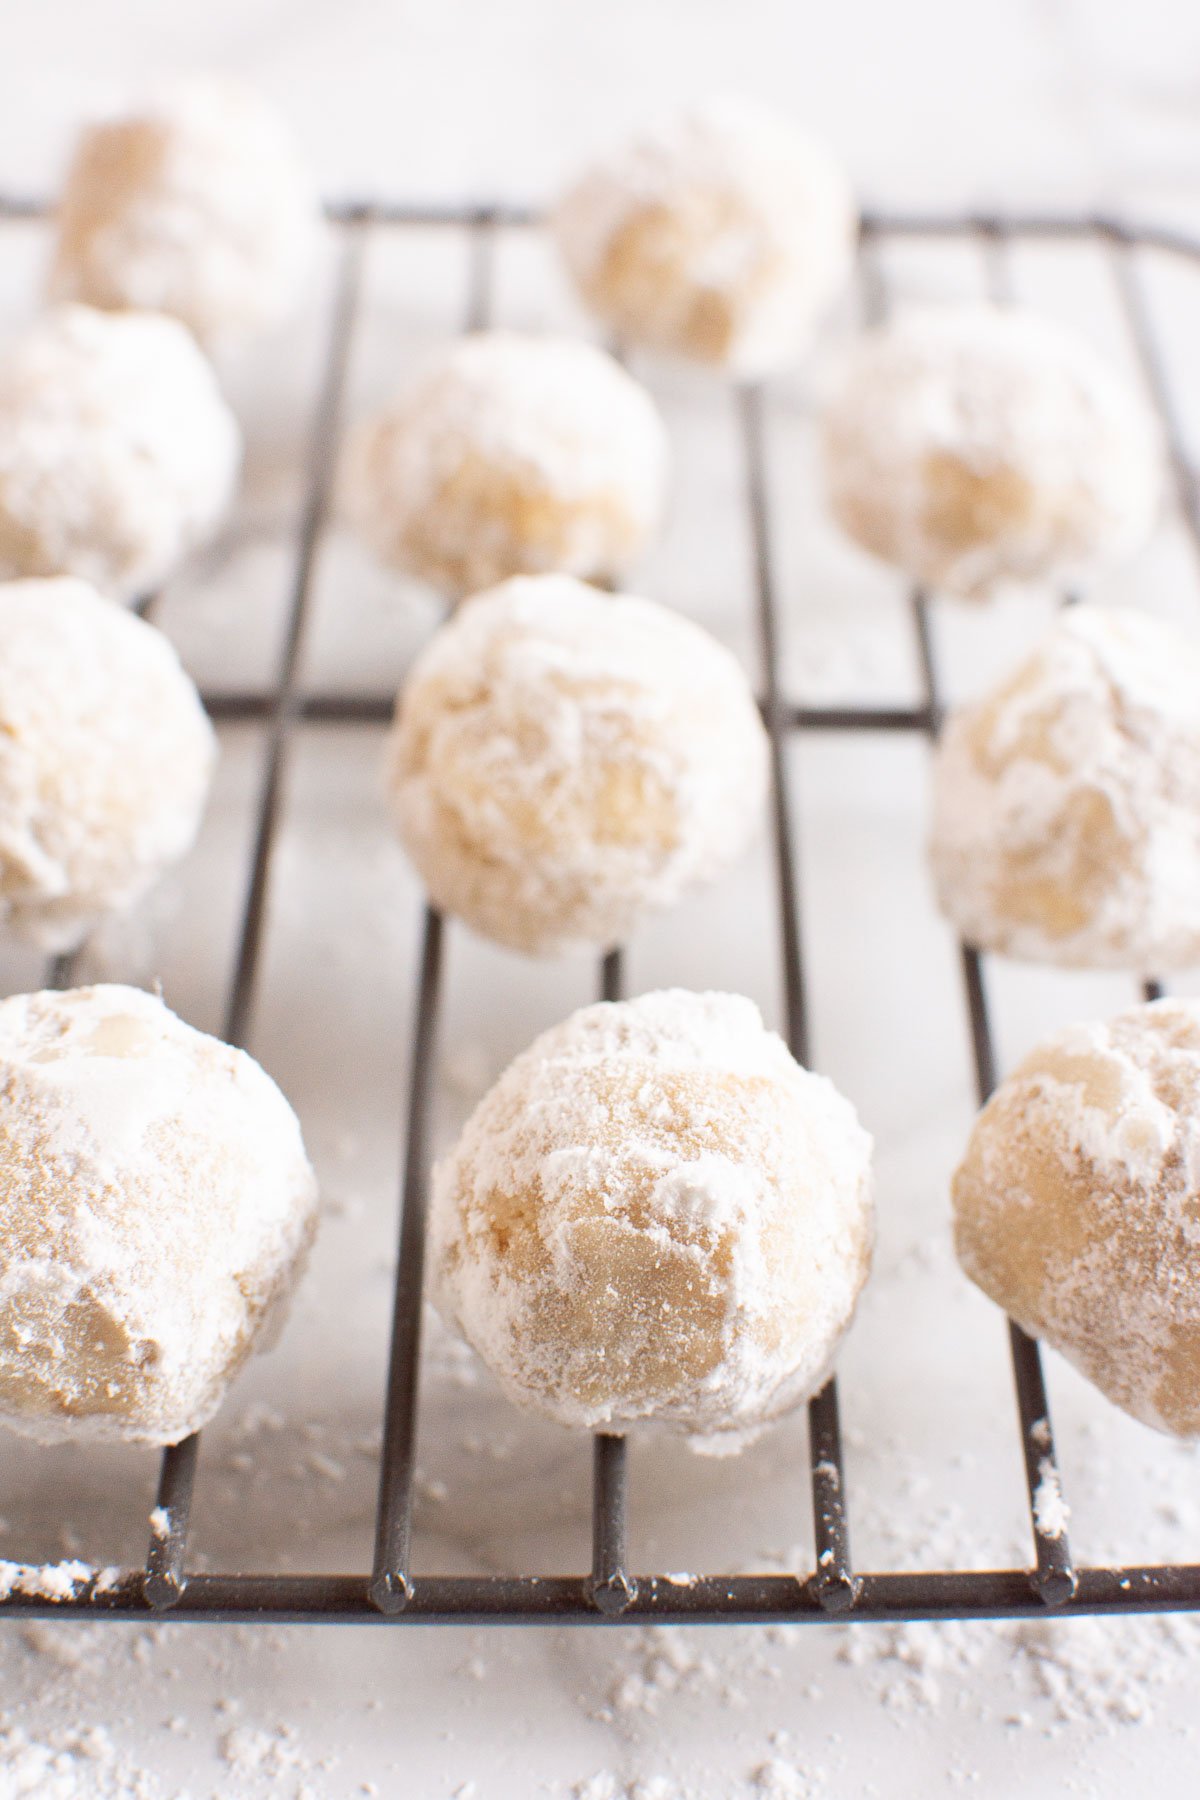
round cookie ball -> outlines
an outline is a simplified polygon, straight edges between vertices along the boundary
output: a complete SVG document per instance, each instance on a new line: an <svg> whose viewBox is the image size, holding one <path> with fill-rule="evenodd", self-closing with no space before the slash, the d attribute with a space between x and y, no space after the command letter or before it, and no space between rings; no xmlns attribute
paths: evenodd
<svg viewBox="0 0 1200 1800"><path fill-rule="evenodd" d="M825 478L834 515L854 540L925 586L979 598L1005 579L1063 581L1137 548L1153 527L1161 489L1161 458L1149 414L1086 343L1055 323L1015 309L977 303L917 309L859 340L824 410L822 429Z"/></svg>
<svg viewBox="0 0 1200 1800"><path fill-rule="evenodd" d="M603 594L565 575L515 578L467 602L424 648L400 695L389 745L388 781L395 823L434 903L501 944L542 955L577 947L608 948L623 940L645 914L671 907L685 892L725 871L746 846L761 814L768 776L767 739L751 692L737 660L696 625L652 601Z"/></svg>
<svg viewBox="0 0 1200 1800"><path fill-rule="evenodd" d="M0 1003L0 1421L44 1441L80 1437L175 1443L208 1421L248 1353L273 1342L316 1226L316 1186L294 1113L276 1086L251 1057L185 1025L155 995L116 985L12 997Z"/></svg>
<svg viewBox="0 0 1200 1800"><path fill-rule="evenodd" d="M1075 1026L1048 1039L1003 1083L980 1115L953 1185L955 1242L965 1272L1026 1330L1057 1348L1116 1405L1159 1430L1193 1437L1200 1428L1200 1002L1164 1000L1124 1011L1106 1023Z"/></svg>
<svg viewBox="0 0 1200 1800"><path fill-rule="evenodd" d="M0 353L0 578L76 574L114 597L127 600L145 594L167 576L189 550L208 538L230 505L240 463L240 434L207 363L186 330L174 320L151 314L110 314L68 305L43 318Z"/></svg>
<svg viewBox="0 0 1200 1800"><path fill-rule="evenodd" d="M271 323L294 307L315 245L319 210L315 193L284 124L259 96L226 79L193 79L163 88L127 115L93 123L78 138L59 207L49 287L52 299L81 301L107 310L142 309L167 313L184 322L204 343L237 336Z"/></svg>
<svg viewBox="0 0 1200 1800"><path fill-rule="evenodd" d="M0 584L0 915L20 934L48 950L72 950L101 915L132 903L192 845L203 810L215 757L215 738L196 690L168 640L148 623L106 601L83 582L63 579Z"/></svg>
<svg viewBox="0 0 1200 1800"><path fill-rule="evenodd" d="M873 1231L869 1138L832 1083L801 1068L745 998L674 990L583 1009L546 1033L514 1061L474 1111L454 1151L435 1169L430 1226L434 1300L485 1361L509 1397L571 1427L620 1429L648 1420L669 1425L717 1452L735 1450L823 1385L869 1269Z"/></svg>
<svg viewBox="0 0 1200 1800"><path fill-rule="evenodd" d="M932 866L941 908L969 943L1023 960L1160 973L1200 962L1200 647L1175 629L1142 614L1077 606L1062 613L1042 643L1007 681L952 716L937 747L933 770Z"/></svg>
<svg viewBox="0 0 1200 1800"><path fill-rule="evenodd" d="M667 460L666 432L650 397L612 358L586 342L494 330L470 335L448 348L413 388L352 434L346 465L346 504L363 537L382 561L426 581L455 599L518 573L561 571L596 580L616 578L636 559L661 521Z"/></svg>
<svg viewBox="0 0 1200 1800"><path fill-rule="evenodd" d="M747 101L726 99L699 104L643 132L583 175L560 201L552 223L564 260L586 304L625 339L745 376L764 374L794 362L805 349L820 315L846 284L853 262L857 217L848 177L831 152L781 116Z"/></svg>

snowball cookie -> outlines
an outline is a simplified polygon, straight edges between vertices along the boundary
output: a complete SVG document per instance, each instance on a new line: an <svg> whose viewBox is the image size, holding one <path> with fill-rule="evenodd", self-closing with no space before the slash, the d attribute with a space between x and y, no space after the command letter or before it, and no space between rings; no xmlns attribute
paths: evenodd
<svg viewBox="0 0 1200 1800"><path fill-rule="evenodd" d="M186 331L176 321L152 314L110 314L68 305L43 318L0 354L0 580L27 575L75 574L117 598L133 599L154 587L217 526L232 497L240 459L240 434L206 361Z"/></svg>
<svg viewBox="0 0 1200 1800"><path fill-rule="evenodd" d="M468 335L446 350L414 388L352 434L345 473L346 508L379 559L427 581L455 598L515 574L560 570L587 578L615 578L636 558L660 523L667 459L666 430L649 396L612 358L589 344L562 338L495 331Z"/></svg>
<svg viewBox="0 0 1200 1800"><path fill-rule="evenodd" d="M1001 580L1063 580L1136 548L1152 528L1161 491L1160 454L1149 414L1086 343L1055 323L1018 310L975 303L916 310L863 337L848 359L823 414L823 458L830 503L841 525L861 546L904 570L915 582L967 596L982 596Z"/></svg>
<svg viewBox="0 0 1200 1800"><path fill-rule="evenodd" d="M49 950L71 950L103 913L129 905L192 845L199 823L215 758L215 738L195 688L168 640L149 624L104 600L83 582L63 579L0 584L0 915L22 935Z"/></svg>
<svg viewBox="0 0 1200 1800"><path fill-rule="evenodd" d="M1200 1002L1169 999L1131 1008L1106 1023L1075 1026L1050 1038L1003 1083L979 1117L953 1187L956 1248L966 1273L1029 1332L1056 1347L1116 1404L1149 1425L1184 1436L1200 1434Z"/></svg>
<svg viewBox="0 0 1200 1800"><path fill-rule="evenodd" d="M695 106L648 129L584 174L557 207L553 225L564 259L586 303L626 339L746 376L763 374L794 361L805 347L817 318L849 279L858 222L848 177L827 147L798 130L788 119L744 100L721 99Z"/></svg>
<svg viewBox="0 0 1200 1800"><path fill-rule="evenodd" d="M472 1114L454 1151L435 1169L430 1227L434 1298L514 1399L573 1427L621 1429L644 1419L666 1423L719 1451L735 1449L823 1384L869 1269L873 1231L869 1138L831 1082L800 1067L746 998L674 990L585 1008L542 1035L514 1061Z"/></svg>
<svg viewBox="0 0 1200 1800"><path fill-rule="evenodd" d="M693 623L652 601L602 594L567 576L515 578L466 603L424 648L401 693L389 743L388 780L396 826L436 905L504 945L542 955L582 946L607 948L623 940L645 913L667 909L686 891L719 875L744 849L758 824L768 780L767 739L751 692L736 658Z"/></svg>
<svg viewBox="0 0 1200 1800"><path fill-rule="evenodd" d="M197 1429L218 1409L229 1382L252 1349L272 1342L314 1230L317 1190L295 1115L273 1082L249 1056L185 1025L155 995L114 985L12 997L0 1004L0 1420L47 1442L76 1435L172 1444Z"/></svg>
<svg viewBox="0 0 1200 1800"><path fill-rule="evenodd" d="M49 282L51 296L109 309L143 308L172 314L207 342L242 334L272 322L295 305L316 241L318 203L284 123L256 94L224 79L194 79L165 87L128 115L100 121L85 129L77 142L58 211L56 240Z"/></svg>
<svg viewBox="0 0 1200 1800"><path fill-rule="evenodd" d="M1200 646L1176 630L1143 614L1078 606L1064 612L1036 651L999 687L950 718L934 760L931 856L940 905L968 942L1022 959L1080 967L1116 967L1154 974L1200 962Z"/></svg>

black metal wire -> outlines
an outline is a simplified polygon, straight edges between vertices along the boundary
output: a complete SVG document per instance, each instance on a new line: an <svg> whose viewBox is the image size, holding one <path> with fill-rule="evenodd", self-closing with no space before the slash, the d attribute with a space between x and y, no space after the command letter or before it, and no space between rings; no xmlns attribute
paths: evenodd
<svg viewBox="0 0 1200 1800"><path fill-rule="evenodd" d="M370 1585L370 1599L383 1612L398 1613L413 1597L410 1562L414 1478L416 1466L417 1402L427 1196L428 1132L433 1090L435 1036L441 977L443 928L440 914L428 907L425 913L409 1072L401 1217L384 1422L373 1570Z"/></svg>
<svg viewBox="0 0 1200 1800"><path fill-rule="evenodd" d="M779 898L779 920L784 992L785 1036L794 1057L805 1066L809 1060L809 1034L803 957L799 920L796 829L790 799L787 760L787 717L780 686L777 605L772 559L762 390L756 386L741 390L739 401L746 470L746 487L754 567L757 618L764 687L763 714L769 737L771 773L771 805Z"/></svg>
<svg viewBox="0 0 1200 1800"><path fill-rule="evenodd" d="M145 1620L148 1606L182 1620L461 1623L816 1622L842 1613L864 1621L1038 1616L1051 1604L1059 1615L1200 1609L1200 1565L1075 1569L1066 1538L1038 1522L1038 1489L1059 1481L1038 1347L1013 1324L1010 1339L1036 1560L1033 1570L856 1572L851 1562L836 1384L831 1381L810 1404L808 1421L815 1546L812 1576L633 1576L627 1558L628 1450L622 1437L600 1433L594 1442L591 1570L581 1576L413 1577L411 1562L426 1182L443 938L439 915L427 909L422 937L405 1112L404 1174L373 1564L369 1575L204 1574L186 1571L187 1534L198 1449L195 1436L164 1453L148 1562L110 1585L89 1579L65 1602L15 1591L0 1602L0 1615ZM495 230L537 222L532 208L493 206L422 206L354 201L329 205L328 217L345 231L341 272L316 420L279 681L270 691L212 692L204 696L214 719L267 725L266 759L226 1028L231 1041L244 1041L250 1020L291 734L301 723L383 725L392 713L391 695L300 692L299 667L312 578L327 508L364 241L372 226L438 225L469 231L468 327L487 324ZM786 762L790 733L919 731L935 738L943 715L929 601L914 593L911 610L922 697L918 706L813 707L789 701L781 690L764 393L749 388L738 395L764 687L761 705L770 736L780 942L787 1035L793 1051L807 1063L810 1051L800 917L799 854ZM1112 248L1118 284L1172 459L1184 518L1200 555L1200 505L1163 359L1131 254L1141 247L1200 261L1200 245L1176 233L1099 216L985 214L940 217L867 215L863 229L867 314L878 318L887 300L877 247L890 236L974 236L984 252L994 293L1006 289L1006 244L1019 236L1101 240ZM964 945L962 963L978 1096L985 1101L997 1078L982 960ZM600 962L600 997L617 1000L623 993L623 954L615 949ZM39 202L0 197L0 217L38 217ZM72 980L73 958L55 958L47 980L62 987Z"/></svg>
<svg viewBox="0 0 1200 1800"><path fill-rule="evenodd" d="M594 1439L593 1462L593 1553L590 1598L601 1614L616 1615L626 1612L637 1598L638 1584L629 1574L626 1565L627 1445L623 1436L598 1432Z"/></svg>
<svg viewBox="0 0 1200 1800"><path fill-rule="evenodd" d="M790 731L854 732L888 730L927 732L932 724L926 708L899 706L866 706L862 707L801 705L784 700L780 705L785 728ZM329 691L309 693L297 698L296 721L308 725L360 726L374 728L388 724L394 709L393 695ZM211 719L218 723L256 724L274 715L275 691L237 691L206 689L201 696ZM760 699L760 710L766 711L766 703Z"/></svg>
<svg viewBox="0 0 1200 1800"><path fill-rule="evenodd" d="M591 1576L422 1576L402 1613L389 1616L372 1604L362 1575L307 1573L286 1575L193 1573L171 1616L173 1621L520 1625L824 1623L832 1617L809 1587L790 1575L689 1576L685 1582L662 1575L638 1576L636 1595L621 1613L606 1613L592 1602ZM851 1616L857 1623L1045 1617L1046 1607L1023 1569L862 1573ZM1200 1569L1193 1564L1080 1568L1075 1595L1055 1610L1055 1618L1200 1610ZM0 1604L0 1616L77 1618L147 1623L140 1570L111 1586L88 1583L70 1600L59 1602L15 1591Z"/></svg>
<svg viewBox="0 0 1200 1800"><path fill-rule="evenodd" d="M867 207L861 217L862 240L986 236L1001 231L1012 237L1076 240L1096 239L1117 247L1143 247L1194 261L1198 254L1197 240L1188 232L1150 222L1130 221L1099 210L1073 213L993 210L927 213L897 212ZM486 226L502 229L534 228L544 223L543 209L533 204L487 200L439 202L354 196L328 198L323 205L326 218L333 226L432 227L459 229ZM54 203L42 194L0 191L0 220L36 220L49 216Z"/></svg>
<svg viewBox="0 0 1200 1800"><path fill-rule="evenodd" d="M410 1564L417 1434L418 1393L427 1191L428 1139L432 1105L435 1038L441 979L443 928L439 914L429 906L425 912L408 1080L401 1209L379 1482L373 1567L369 1588L370 1601L383 1613L396 1616L410 1604L414 1591ZM464 324L467 330L483 329L489 318L493 247L493 220L482 214L470 221L468 282Z"/></svg>
<svg viewBox="0 0 1200 1800"><path fill-rule="evenodd" d="M147 1557L143 1587L144 1600L157 1612L175 1607L188 1584L184 1566L199 1443L198 1433L165 1450L162 1460L156 1502L156 1516Z"/></svg>
<svg viewBox="0 0 1200 1800"><path fill-rule="evenodd" d="M797 828L791 801L786 738L788 722L781 691L777 593L774 573L766 432L762 389L756 386L741 390L740 406L764 693L764 719L770 740L771 806L774 833L786 1038L793 1055L802 1065L809 1065L811 1051L800 917ZM810 1464L816 1565L811 1585L820 1605L833 1614L852 1606L858 1587L850 1559L849 1530L845 1501L836 1378L832 1376L808 1406Z"/></svg>
<svg viewBox="0 0 1200 1800"><path fill-rule="evenodd" d="M596 1433L593 1448L591 1601L601 1613L612 1616L623 1614L637 1596L637 1583L627 1570L627 1531L628 1457L626 1440L620 1434ZM624 995L623 952L617 947L601 958L599 986L601 1001L618 1002Z"/></svg>

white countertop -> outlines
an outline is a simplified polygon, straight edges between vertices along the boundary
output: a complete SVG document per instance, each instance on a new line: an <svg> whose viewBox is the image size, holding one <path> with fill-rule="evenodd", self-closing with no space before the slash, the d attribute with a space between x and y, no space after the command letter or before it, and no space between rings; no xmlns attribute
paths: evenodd
<svg viewBox="0 0 1200 1800"><path fill-rule="evenodd" d="M40 1626L0 1631L0 1723L51 1749L98 1725L108 1734L25 1790L0 1736L0 1800L12 1793L174 1795L623 1800L1003 1794L1194 1792L1200 1626L1078 1622L1068 1626L642 1631ZM873 205L1113 205L1200 227L1200 23L1180 4L882 5L797 9L750 3L466 6L211 4L201 8L40 6L14 25L0 75L0 187L48 187L70 118L135 68L223 63L262 83L294 117L327 192L540 196L585 148L674 95L742 87L786 103L838 140ZM853 1098L878 1140L880 1258L840 1371L854 1549L861 1567L971 1565L1029 1555L1003 1322L956 1272L948 1244L946 1183L974 1109L955 947L931 908L923 860L926 748L916 739L809 739L793 751L816 1060ZM400 1151L400 1106L420 915L420 893L383 821L375 730L308 727L290 759L252 1047L296 1103L323 1180L327 1214L310 1275L279 1349L248 1372L205 1440L194 1515L194 1549L211 1567L362 1568L368 1565ZM510 1410L466 1356L431 1324L422 1415L417 1571L580 1570L588 1555L588 1445ZM276 654L293 561L290 537L330 284L322 280L297 323L223 372L250 441L246 496L231 538L171 588L160 616L202 682L263 681ZM807 377L780 384L770 412L788 693L809 699L914 698L911 628L896 583L837 539L813 489ZM797 1418L729 1462L699 1460L670 1440L632 1448L632 1562L639 1568L806 1568L811 1556L804 1421ZM228 732L202 843L177 881L91 953L96 974L163 980L167 1000L201 1027L218 1029L261 766L261 736L245 727ZM757 668L740 452L727 395L711 380L645 367L673 428L678 468L670 530L636 584L705 622ZM1198 1457L1124 1420L1050 1357L1051 1397L1080 1559L1176 1560L1200 1555ZM8 1438L0 1449L0 1556L140 1560L157 1461L149 1452L37 1450ZM450 929L437 1136L444 1144L485 1082L539 1029L594 993L592 964L532 965ZM770 853L765 841L730 880L644 932L630 951L629 985L726 985L780 1007ZM349 403L359 412L462 317L464 249L447 234L382 234L372 247ZM393 686L435 614L427 601L376 571L336 527L319 561L305 681ZM990 979L1004 1064L1053 1024L1131 1000L1129 981L995 968ZM1096 251L1043 248L1017 254L1018 289L1127 358L1109 267ZM949 684L965 692L1035 632L1051 601L1035 594L989 609L937 608ZM497 256L496 316L515 325L581 324L539 239L511 234ZM1144 556L1103 584L1185 617L1200 604L1196 570L1174 517ZM1195 428L1200 422L1195 276L1147 271ZM974 292L979 265L956 246L915 245L888 260L900 289ZM0 310L7 325L36 301L37 230L0 235ZM0 981L35 986L37 958L5 948Z"/></svg>

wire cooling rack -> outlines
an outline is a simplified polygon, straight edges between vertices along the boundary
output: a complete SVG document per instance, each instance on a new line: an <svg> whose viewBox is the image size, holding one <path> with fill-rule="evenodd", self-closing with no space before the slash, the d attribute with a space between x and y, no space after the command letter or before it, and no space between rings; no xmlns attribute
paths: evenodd
<svg viewBox="0 0 1200 1800"><path fill-rule="evenodd" d="M144 1567L79 1582L60 1600L16 1586L0 1600L0 1616L66 1615L91 1619L440 1623L687 1623L980 1618L1200 1609L1200 1564L1084 1568L1073 1563L1067 1536L1038 1524L1038 1485L1059 1479L1039 1346L1013 1324L1009 1329L1020 1438L1027 1478L1033 1557L1030 1567L983 1570L858 1571L852 1562L835 1378L808 1405L814 1547L810 1575L667 1576L632 1572L626 1556L626 1443L619 1435L597 1434L594 1441L591 1569L571 1576L414 1576L411 1563L428 1141L441 984L442 922L428 909L416 975L396 1273L372 1569L348 1574L200 1573L188 1569L189 1516L200 1442L196 1435L163 1452L156 1523ZM536 215L519 208L354 204L328 208L339 242L339 264L296 547L290 607L276 684L266 692L204 694L213 720L265 725L267 746L224 1035L244 1043L255 989L283 780L293 728L306 721L379 726L390 717L391 700L356 692L303 694L298 677L316 556L327 516L366 243L374 231L437 226L469 234L472 250L468 327L489 321L493 243L498 229L537 226ZM754 562L762 710L770 734L779 938L788 1043L799 1060L808 1063L808 1025L795 828L785 750L792 733L820 732L937 734L944 708L927 596L914 590L909 603L923 695L917 706L809 706L792 703L781 688L763 387L742 388L737 407ZM1148 255L1188 260L1200 271L1200 241L1099 216L868 216L863 223L861 272L869 315L883 316L888 300L877 249L891 239L942 237L975 245L995 297L1005 298L1007 245L1019 240L1089 241L1108 253L1124 318L1162 426L1183 520L1200 559L1200 495L1143 285L1140 259ZM995 1063L982 958L963 945L962 970L979 1100L995 1085ZM622 953L603 958L597 984L604 999L623 994ZM0 220L40 217L41 204L0 196ZM60 957L47 974L51 984L70 984L73 962Z"/></svg>

